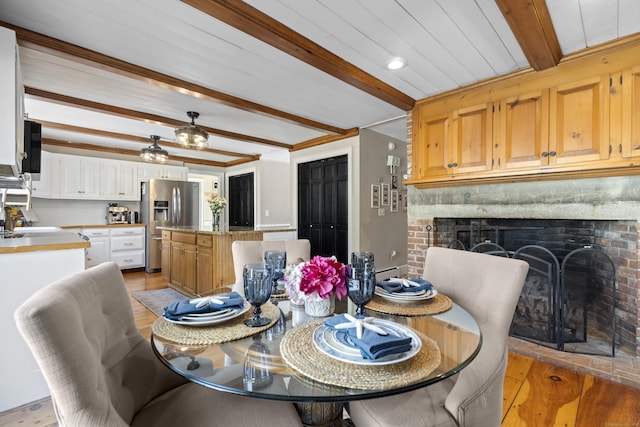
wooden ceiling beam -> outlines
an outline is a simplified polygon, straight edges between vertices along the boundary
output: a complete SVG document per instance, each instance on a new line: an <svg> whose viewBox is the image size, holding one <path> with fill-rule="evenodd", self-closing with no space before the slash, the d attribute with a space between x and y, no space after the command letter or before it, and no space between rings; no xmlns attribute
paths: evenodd
<svg viewBox="0 0 640 427"><path fill-rule="evenodd" d="M181 0L185 3L216 19L225 23L286 53L340 80L405 111L412 110L416 100L412 98L350 63L260 11L240 0Z"/></svg>
<svg viewBox="0 0 640 427"><path fill-rule="evenodd" d="M42 144L45 145L62 147L74 149L94 151L123 155L128 155L138 157L140 156L140 152L135 150L125 149L113 147L109 147L83 143L79 143L49 138L42 138ZM170 155L168 160L208 166L224 167L228 166L226 162L222 162L195 158L172 155ZM250 162L254 160L246 160Z"/></svg>
<svg viewBox="0 0 640 427"><path fill-rule="evenodd" d="M530 65L534 70L539 71L557 66L562 57L562 53L545 0L495 0L520 45Z"/></svg>
<svg viewBox="0 0 640 427"><path fill-rule="evenodd" d="M347 134L338 136L334 135L328 135L310 140L300 143L294 145L289 151L291 152L309 148L333 142L350 137L359 135L359 128L353 128Z"/></svg>
<svg viewBox="0 0 640 427"><path fill-rule="evenodd" d="M227 94L146 68L63 41L1 21L0 26L12 29L16 32L18 44L24 47L94 67L101 68L120 75L167 89L238 109L266 116L273 117L308 128L339 134L345 134L348 130L333 126L293 114Z"/></svg>
<svg viewBox="0 0 640 427"><path fill-rule="evenodd" d="M66 105L114 115L170 127L183 126L186 122L157 115L129 109L77 98L29 87L24 87L25 94L35 98L38 98ZM242 141L262 144L276 147L289 149L292 145L253 136L236 133L204 126L197 125L212 134L231 139Z"/></svg>
<svg viewBox="0 0 640 427"><path fill-rule="evenodd" d="M127 134L82 127L71 125L40 120L36 118L31 118L41 124L44 128L48 128L78 133L117 139L134 142L139 142L147 145L151 144L150 138ZM228 151L209 148L190 148L174 142L163 140L158 141L165 147L171 147L179 149L191 149L203 152L233 157L248 158L252 160L256 160L256 154L239 153Z"/></svg>

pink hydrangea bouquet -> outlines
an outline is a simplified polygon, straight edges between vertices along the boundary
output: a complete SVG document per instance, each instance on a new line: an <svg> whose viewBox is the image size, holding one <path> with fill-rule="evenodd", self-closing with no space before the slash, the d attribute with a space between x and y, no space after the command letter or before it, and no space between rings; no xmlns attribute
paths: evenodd
<svg viewBox="0 0 640 427"><path fill-rule="evenodd" d="M335 256L329 257L315 256L311 260L287 267L285 270L285 287L289 295L291 301L295 304L301 304L307 301L314 302L328 298L334 294L341 300L343 296L347 296L346 279L346 269L345 265L338 261Z"/></svg>

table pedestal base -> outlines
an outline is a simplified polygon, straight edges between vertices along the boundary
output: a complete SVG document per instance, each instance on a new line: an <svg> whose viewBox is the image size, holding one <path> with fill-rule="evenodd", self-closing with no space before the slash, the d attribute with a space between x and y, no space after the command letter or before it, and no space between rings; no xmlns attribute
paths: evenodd
<svg viewBox="0 0 640 427"><path fill-rule="evenodd" d="M342 427L343 425L342 419L344 403L310 403L304 402L302 403L295 403L296 408L304 427Z"/></svg>

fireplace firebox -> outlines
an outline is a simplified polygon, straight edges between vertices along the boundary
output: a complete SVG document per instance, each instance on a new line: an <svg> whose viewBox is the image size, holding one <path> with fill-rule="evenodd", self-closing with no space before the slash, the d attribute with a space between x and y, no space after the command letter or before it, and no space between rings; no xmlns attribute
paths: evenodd
<svg viewBox="0 0 640 427"><path fill-rule="evenodd" d="M433 223L432 236L427 237L429 244L522 259L529 263L530 269L511 325L510 334L558 350L586 354L614 356L617 347L636 353L635 326L628 319L625 306L617 306L616 263L624 266L627 262L619 248L626 246L610 233L610 229L619 229L619 221L524 219L482 219L436 218ZM630 245L635 248L637 235L629 233Z"/></svg>

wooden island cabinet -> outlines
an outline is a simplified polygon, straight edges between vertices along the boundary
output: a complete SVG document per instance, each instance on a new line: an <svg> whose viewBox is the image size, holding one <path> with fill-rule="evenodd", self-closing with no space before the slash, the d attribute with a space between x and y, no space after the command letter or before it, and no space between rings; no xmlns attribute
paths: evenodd
<svg viewBox="0 0 640 427"><path fill-rule="evenodd" d="M437 186L488 182L636 174L640 171L640 37L633 37L610 48L566 58L556 67L542 71L524 70L499 78L425 99L417 103L413 111L412 138L412 174L406 183L422 188Z"/></svg>
<svg viewBox="0 0 640 427"><path fill-rule="evenodd" d="M203 296L212 294L214 289L233 284L235 280L233 261L231 249L232 242L236 240L263 240L263 232L251 230L245 231L217 232L194 231L172 229L163 229L162 234L162 270L161 275L169 282L170 286L184 293Z"/></svg>

